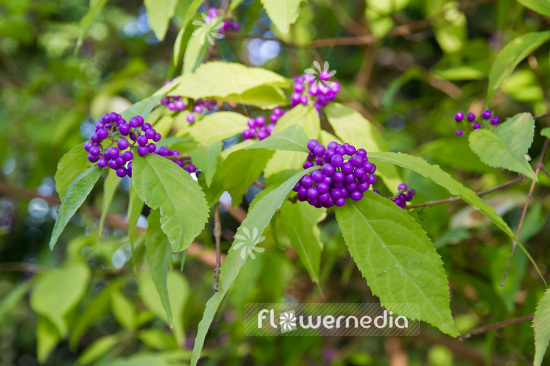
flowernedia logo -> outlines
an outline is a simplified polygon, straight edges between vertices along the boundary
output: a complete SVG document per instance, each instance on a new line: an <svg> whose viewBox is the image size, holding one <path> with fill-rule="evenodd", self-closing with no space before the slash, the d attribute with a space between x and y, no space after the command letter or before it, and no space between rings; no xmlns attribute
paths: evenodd
<svg viewBox="0 0 550 366"><path fill-rule="evenodd" d="M375 303L362 304L344 303L329 303L325 304L313 303L294 304L290 303L280 303L276 304L245 304L245 334L249 336L273 336L277 335L294 336L414 336L419 334L420 325L417 320L420 314L418 304L386 304L392 311L386 309Z"/></svg>

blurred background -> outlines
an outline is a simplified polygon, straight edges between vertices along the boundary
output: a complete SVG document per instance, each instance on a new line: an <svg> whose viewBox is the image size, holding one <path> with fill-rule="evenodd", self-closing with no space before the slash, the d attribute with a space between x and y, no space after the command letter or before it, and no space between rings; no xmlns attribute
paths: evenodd
<svg viewBox="0 0 550 366"><path fill-rule="evenodd" d="M142 263L131 261L126 222L129 182L123 179L113 201L100 244L97 227L103 196L98 186L68 226L54 251L47 247L59 203L53 179L60 156L92 135L94 123L104 112L121 111L152 93L181 72L181 61L172 62L173 47L187 8L181 0L162 43L152 33L142 1L110 0L91 25L79 50L75 52L82 19L90 6L85 0L0 0L0 324L0 366L99 364L118 365L163 365L186 364L205 302L212 295L213 251L212 222L198 239L203 249L175 255L169 282L183 327L170 330L150 281L140 280ZM288 36L274 30L259 1L245 0L232 13L242 28L218 41L211 58L267 68L289 78L302 73L315 60L328 61L343 89L337 100L358 110L379 128L391 151L408 152L440 165L475 191L491 188L516 176L512 173L487 167L469 149L466 137L455 137L455 111L480 113L484 109L488 73L496 53L509 41L524 33L549 29L550 19L532 12L514 0L489 1L405 0L310 0L302 6L298 20ZM332 214L321 225L321 239L325 247L321 262L323 298L309 278L286 238L266 239L268 254L247 262L219 312L205 344L203 365L530 365L534 351L531 322L523 322L460 341L447 337L424 323L420 337L398 338L244 337L241 320L244 302L315 301L376 302L348 253ZM429 234L442 257L450 281L452 312L462 335L480 326L532 314L544 288L523 253L517 251L504 289L499 285L512 244L482 217L461 202L425 208L411 213ZM550 80L549 45L543 46L519 66L494 97L490 107L502 120L519 112L548 113ZM520 237L548 279L549 241L550 179L542 173ZM530 181L524 180L486 199L514 230L517 226ZM407 183L418 192L414 202L447 198L449 193L411 172L402 172ZM234 213L222 208L223 252L240 224ZM59 308L59 322L67 327L67 335L59 335L39 314L43 308ZM539 156L544 141L539 132L548 122L539 120L529 155L534 159ZM223 5L215 1L208 1L198 12ZM146 227L146 211L137 225ZM250 188L249 199L257 192Z"/></svg>

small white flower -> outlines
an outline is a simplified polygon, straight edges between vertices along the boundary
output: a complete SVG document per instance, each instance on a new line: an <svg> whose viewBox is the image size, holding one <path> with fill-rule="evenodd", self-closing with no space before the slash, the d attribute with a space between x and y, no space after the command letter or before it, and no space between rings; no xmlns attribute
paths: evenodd
<svg viewBox="0 0 550 366"><path fill-rule="evenodd" d="M294 311L288 311L280 314L280 319L281 332L285 332L293 330L296 328L296 323L297 319L294 313Z"/></svg>
<svg viewBox="0 0 550 366"><path fill-rule="evenodd" d="M220 30L223 26L223 22L219 21L218 17L214 18L202 13L203 21L198 20L192 21L196 28L192 35L195 37L199 37L199 41L201 45L204 45L207 40L210 44L210 45L214 45L216 39L222 39L224 35L220 33Z"/></svg>
<svg viewBox="0 0 550 366"><path fill-rule="evenodd" d="M265 240L265 237L260 235L259 231L255 226L253 229L251 234L247 227L243 227L243 235L239 234L235 235L235 240L232 247L234 250L238 250L240 247L240 255L243 260L249 255L253 259L255 259L254 251L261 253L266 250L263 248L258 248L257 244Z"/></svg>
<svg viewBox="0 0 550 366"><path fill-rule="evenodd" d="M325 61L322 68L318 61L313 61L315 68L316 69L308 68L305 71L306 77L305 81L308 83L313 83L312 85L316 88L321 88L321 86L326 87L326 86L330 87L333 83L328 80L336 74L336 70L330 71L329 66L329 62Z"/></svg>

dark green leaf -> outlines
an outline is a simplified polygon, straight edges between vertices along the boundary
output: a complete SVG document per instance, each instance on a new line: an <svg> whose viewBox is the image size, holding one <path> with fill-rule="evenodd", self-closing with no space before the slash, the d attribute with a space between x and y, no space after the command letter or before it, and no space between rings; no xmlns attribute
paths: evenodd
<svg viewBox="0 0 550 366"><path fill-rule="evenodd" d="M54 178L56 185L56 190L60 199L62 201L70 184L82 173L88 169L94 164L88 161L87 157L88 153L84 149L84 143L82 143L73 148L68 152L59 160L56 173Z"/></svg>
<svg viewBox="0 0 550 366"><path fill-rule="evenodd" d="M201 174L205 174L206 183L209 188L212 183L212 181L217 168L218 162L223 146L223 142L217 141L205 148L201 148L193 151L191 154L193 164L199 169L201 170Z"/></svg>
<svg viewBox="0 0 550 366"><path fill-rule="evenodd" d="M450 309L450 301L447 277L443 268L443 263L423 229L409 214L395 205L391 200L384 198L368 190L363 199L357 202L351 201L342 207L336 209L336 217L350 253L365 278L373 294L379 297L383 307L396 312L399 310L393 308L394 304L416 304L420 309L420 315L409 307L403 307L398 314L415 319L418 315L420 320L427 322L438 328L443 332L454 337L458 334Z"/></svg>
<svg viewBox="0 0 550 366"><path fill-rule="evenodd" d="M80 174L68 187L64 198L58 210L58 214L49 243L49 247L53 249L68 222L85 200L101 175L101 170L96 166L94 166Z"/></svg>
<svg viewBox="0 0 550 366"><path fill-rule="evenodd" d="M165 35L168 28L169 23L171 19L175 14L175 10L178 2L178 0L144 0L144 4L147 12L148 17L148 21L150 25L158 40L162 41Z"/></svg>
<svg viewBox="0 0 550 366"><path fill-rule="evenodd" d="M161 226L171 243L173 252L178 252L188 248L192 241L202 230L208 218L208 207L202 191L198 185L187 172L173 162L157 155L151 154L144 157L134 157L132 182L140 199L153 209L160 208L161 216Z"/></svg>
<svg viewBox="0 0 550 366"><path fill-rule="evenodd" d="M550 291L548 288L538 305L534 316L533 323L535 342L535 351L534 366L540 366L542 362L550 340Z"/></svg>
<svg viewBox="0 0 550 366"><path fill-rule="evenodd" d="M279 132L278 132L263 140L255 143L245 148L246 149L260 149L275 150L296 151L308 153L307 144L309 139L300 126L296 124L289 127Z"/></svg>

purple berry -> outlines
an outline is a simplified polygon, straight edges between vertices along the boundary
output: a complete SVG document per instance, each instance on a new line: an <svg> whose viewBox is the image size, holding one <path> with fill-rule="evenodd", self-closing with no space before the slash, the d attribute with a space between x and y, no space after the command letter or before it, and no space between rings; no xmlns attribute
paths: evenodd
<svg viewBox="0 0 550 366"><path fill-rule="evenodd" d="M335 167L342 167L344 163L344 159L343 159L342 155L336 154L334 155L333 155L330 161L331 164ZM329 149L325 155L329 152L331 152Z"/></svg>
<svg viewBox="0 0 550 366"><path fill-rule="evenodd" d="M97 135L100 140L102 140L106 139L109 135L108 129L102 128L97 131Z"/></svg>
<svg viewBox="0 0 550 366"><path fill-rule="evenodd" d="M353 172L354 168L354 167L351 162L348 161L342 165L342 172L346 174Z"/></svg>
<svg viewBox="0 0 550 366"><path fill-rule="evenodd" d="M455 121L457 122L461 122L464 118L464 116L462 112L457 112L454 117Z"/></svg>
<svg viewBox="0 0 550 366"><path fill-rule="evenodd" d="M459 129L457 130L456 131L456 135L459 136L459 137L463 135L463 130Z"/></svg>
<svg viewBox="0 0 550 366"><path fill-rule="evenodd" d="M125 177L127 172L125 168L123 167L121 167L116 170L116 172L117 176L121 178Z"/></svg>
<svg viewBox="0 0 550 366"><path fill-rule="evenodd" d="M145 156L149 153L149 149L147 147L141 146L139 147L138 148L138 154L141 156Z"/></svg>
<svg viewBox="0 0 550 366"><path fill-rule="evenodd" d="M303 166L304 169L308 169L314 166L314 164L312 162L308 161L304 163Z"/></svg>
<svg viewBox="0 0 550 366"><path fill-rule="evenodd" d="M308 175L306 175L302 177L301 181L301 185L306 188L312 187L313 183L313 182L312 178Z"/></svg>
<svg viewBox="0 0 550 366"><path fill-rule="evenodd" d="M337 142L333 141L331 142L327 145L327 149L330 150L334 150L340 145Z"/></svg>
<svg viewBox="0 0 550 366"><path fill-rule="evenodd" d="M319 183L323 181L324 180L324 176L322 172L318 170L317 170L315 171L314 171L310 174L313 181L317 183Z"/></svg>
<svg viewBox="0 0 550 366"><path fill-rule="evenodd" d="M118 128L119 128L119 132L124 136L128 135L128 134L130 131L130 127L129 125L125 123L121 123Z"/></svg>
<svg viewBox="0 0 550 366"><path fill-rule="evenodd" d="M98 167L103 168L105 168L106 167L108 163L107 159L103 158L99 158L97 162Z"/></svg>
<svg viewBox="0 0 550 366"><path fill-rule="evenodd" d="M316 146L313 151L316 156L323 156L325 152L325 148L324 146L319 144L319 145Z"/></svg>
<svg viewBox="0 0 550 366"><path fill-rule="evenodd" d="M308 198L315 199L317 198L319 194L318 190L314 187L311 187L307 189L307 193L306 194Z"/></svg>
<svg viewBox="0 0 550 366"><path fill-rule="evenodd" d="M363 157L363 158L367 156L367 154L366 150L365 150L361 148L362 149L357 149L356 154L357 155Z"/></svg>
<svg viewBox="0 0 550 366"><path fill-rule="evenodd" d="M363 157L359 156L360 155L356 155L352 157L349 160L353 166L358 167L363 165Z"/></svg>
<svg viewBox="0 0 550 366"><path fill-rule="evenodd" d="M473 122L474 121L476 117L475 114L474 114L470 112L470 113L467 114L467 119L469 122Z"/></svg>
<svg viewBox="0 0 550 366"><path fill-rule="evenodd" d="M97 146L93 146L90 150L90 152L89 150L90 155L97 156L99 156L101 152L101 149Z"/></svg>
<svg viewBox="0 0 550 366"><path fill-rule="evenodd" d="M353 173L356 176L354 177L360 178L364 177L367 173L365 169L362 167L356 167Z"/></svg>
<svg viewBox="0 0 550 366"><path fill-rule="evenodd" d="M313 152L315 148L319 145L319 142L317 140L313 139L311 140L309 140L307 144L307 148L312 152Z"/></svg>
<svg viewBox="0 0 550 366"><path fill-rule="evenodd" d="M147 147L150 153L152 153L156 151L156 145L153 143L151 143L147 145Z"/></svg>
<svg viewBox="0 0 550 366"><path fill-rule="evenodd" d="M259 131L257 134L257 136L259 140L263 140L263 139L267 138L268 135L267 134L265 131Z"/></svg>
<svg viewBox="0 0 550 366"><path fill-rule="evenodd" d="M128 140L126 138L122 138L117 141L117 146L120 150L124 150L128 148L129 144Z"/></svg>
<svg viewBox="0 0 550 366"><path fill-rule="evenodd" d="M256 121L255 126L260 127L265 125L265 117L263 116L258 116L257 118L256 116L255 123Z"/></svg>
<svg viewBox="0 0 550 366"><path fill-rule="evenodd" d="M278 117L282 115L283 113L281 108L277 108L273 109L273 115L278 116Z"/></svg>
<svg viewBox="0 0 550 366"><path fill-rule="evenodd" d="M357 189L362 192L367 191L370 187L371 186L367 183L369 182L362 182L357 185Z"/></svg>
<svg viewBox="0 0 550 366"><path fill-rule="evenodd" d="M317 184L317 189L320 194L324 194L328 192L330 188L329 184L325 183L326 182L321 182Z"/></svg>
<svg viewBox="0 0 550 366"><path fill-rule="evenodd" d="M124 166L126 164L126 160L121 156L119 158L118 156L115 160L118 166Z"/></svg>
<svg viewBox="0 0 550 366"><path fill-rule="evenodd" d="M329 163L328 163L322 166L322 174L326 175L327 176L331 176L335 173L335 169L333 165Z"/></svg>
<svg viewBox="0 0 550 366"><path fill-rule="evenodd" d="M367 182L371 185L375 184L376 182L376 176L374 174L370 174L368 177Z"/></svg>
<svg viewBox="0 0 550 366"><path fill-rule="evenodd" d="M94 142L92 141L87 141L84 145L84 147L85 151L89 152L94 145Z"/></svg>
<svg viewBox="0 0 550 366"><path fill-rule="evenodd" d="M478 129L482 128L481 127L480 123L474 123L472 126L474 130Z"/></svg>
<svg viewBox="0 0 550 366"><path fill-rule="evenodd" d="M200 106L196 105L195 107L194 105L193 112L194 112L198 114L202 113L203 111L203 110L202 106Z"/></svg>
<svg viewBox="0 0 550 366"><path fill-rule="evenodd" d="M482 113L482 118L486 120L489 120L491 118L492 114L490 110L484 110Z"/></svg>
<svg viewBox="0 0 550 366"><path fill-rule="evenodd" d="M151 124L147 123L144 123L141 127L142 131L146 132L148 130L152 128Z"/></svg>
<svg viewBox="0 0 550 366"><path fill-rule="evenodd" d="M155 135L156 135L156 131L152 128L150 128L146 130L145 135L148 139L154 139Z"/></svg>
<svg viewBox="0 0 550 366"><path fill-rule="evenodd" d="M500 122L500 118L498 116L494 116L491 120L491 124L494 125L498 125Z"/></svg>
<svg viewBox="0 0 550 366"><path fill-rule="evenodd" d="M332 176L333 181L336 182L343 182L345 179L345 174L341 171L336 171Z"/></svg>
<svg viewBox="0 0 550 366"><path fill-rule="evenodd" d="M401 183L400 185L399 183L398 190L401 191L406 191L408 187L406 183Z"/></svg>
<svg viewBox="0 0 550 366"><path fill-rule="evenodd" d="M363 192L362 192L359 190L354 190L356 191L352 191L350 195L351 199L355 201L358 201L363 198Z"/></svg>
<svg viewBox="0 0 550 366"><path fill-rule="evenodd" d="M148 142L148 138L146 136L142 135L141 135L137 137L137 141L140 147L141 146L146 146Z"/></svg>
<svg viewBox="0 0 550 366"><path fill-rule="evenodd" d="M195 122L195 117L193 113L188 113L186 117L186 120L191 124Z"/></svg>
<svg viewBox="0 0 550 366"><path fill-rule="evenodd" d="M341 207L345 205L346 199L343 197L341 197L335 200L335 204L337 207Z"/></svg>
<svg viewBox="0 0 550 366"><path fill-rule="evenodd" d="M126 161L131 161L133 158L133 153L130 151L125 151L122 155L123 159Z"/></svg>
<svg viewBox="0 0 550 366"><path fill-rule="evenodd" d="M110 168L114 170L118 169L119 165L117 164L116 159L113 159L109 160L108 164L109 168Z"/></svg>
<svg viewBox="0 0 550 366"><path fill-rule="evenodd" d="M119 150L115 147L109 147L105 152L105 158L110 159L116 159L119 155Z"/></svg>
<svg viewBox="0 0 550 366"><path fill-rule="evenodd" d="M187 166L187 170L189 173L193 173L197 171L197 169L193 164L189 164L188 168Z"/></svg>
<svg viewBox="0 0 550 366"><path fill-rule="evenodd" d="M88 161L92 162L93 163L98 161L100 159L98 158L100 157L89 154L88 157Z"/></svg>

